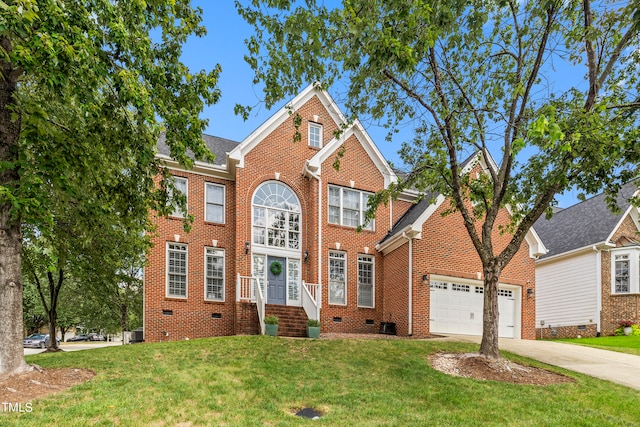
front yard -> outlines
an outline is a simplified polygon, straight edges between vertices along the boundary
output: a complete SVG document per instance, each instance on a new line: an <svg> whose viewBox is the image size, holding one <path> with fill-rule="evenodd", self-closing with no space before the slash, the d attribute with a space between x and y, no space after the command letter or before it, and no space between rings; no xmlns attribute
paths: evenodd
<svg viewBox="0 0 640 427"><path fill-rule="evenodd" d="M431 368L427 357L437 351L468 352L478 350L476 345L450 342L407 340L329 340L287 339L262 336L236 336L160 344L142 344L69 353L44 354L28 357L28 362L47 368L75 367L92 369L97 373L93 379L64 392L31 402L32 411L22 413L0 412L0 425L122 425L127 426L302 425L306 422L316 425L433 425L464 426L475 425L550 426L564 425L605 426L634 425L640 418L640 405L630 403L640 401L640 392L618 385L565 371L553 369L575 378L577 382L544 386L520 385L449 376ZM311 407L323 414L317 421L304 420L293 415L298 409ZM515 361L540 365L522 358L509 355Z"/></svg>
<svg viewBox="0 0 640 427"><path fill-rule="evenodd" d="M607 350L614 351L636 355L640 355L640 336L606 336L608 337L563 339L561 341L579 345L583 345Z"/></svg>

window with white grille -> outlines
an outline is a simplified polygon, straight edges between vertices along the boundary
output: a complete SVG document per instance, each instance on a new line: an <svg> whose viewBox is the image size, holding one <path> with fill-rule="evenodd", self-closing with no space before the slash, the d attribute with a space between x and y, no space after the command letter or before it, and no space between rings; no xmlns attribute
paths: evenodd
<svg viewBox="0 0 640 427"><path fill-rule="evenodd" d="M205 299L215 301L224 301L225 285L225 263L224 250L212 248L205 248L205 255L206 274L205 281Z"/></svg>
<svg viewBox="0 0 640 427"><path fill-rule="evenodd" d="M329 304L346 305L346 252L329 251Z"/></svg>
<svg viewBox="0 0 640 427"><path fill-rule="evenodd" d="M167 296L170 297L187 298L187 276L188 254L187 245L174 243L167 243Z"/></svg>
<svg viewBox="0 0 640 427"><path fill-rule="evenodd" d="M205 185L205 190L206 204L205 221L216 223L225 223L225 187L222 185L207 183Z"/></svg>
<svg viewBox="0 0 640 427"><path fill-rule="evenodd" d="M374 230L374 219L364 226L364 217L367 210L368 201L372 194L366 192L330 185L329 190L328 215L328 223L335 224L355 228L361 225L364 230Z"/></svg>
<svg viewBox="0 0 640 427"><path fill-rule="evenodd" d="M448 288L448 284L445 282L437 281L433 281L432 279L430 286L430 288L435 289L440 289L447 290Z"/></svg>
<svg viewBox="0 0 640 427"><path fill-rule="evenodd" d="M170 215L176 217L184 217L187 211L188 199L188 182L187 178L175 176L171 178L173 189L170 185L167 190L169 198L175 204L174 194L181 194L186 198L186 202L184 212L180 207L176 206L174 210Z"/></svg>
<svg viewBox="0 0 640 427"><path fill-rule="evenodd" d="M470 287L469 285L461 284L454 284L456 283L452 284L452 291L466 292L470 292Z"/></svg>
<svg viewBox="0 0 640 427"><path fill-rule="evenodd" d="M317 148L322 148L322 125L315 123L310 122L308 126L309 133L308 134L308 142L309 146Z"/></svg>
<svg viewBox="0 0 640 427"><path fill-rule="evenodd" d="M358 255L358 307L374 308L374 257L366 255Z"/></svg>

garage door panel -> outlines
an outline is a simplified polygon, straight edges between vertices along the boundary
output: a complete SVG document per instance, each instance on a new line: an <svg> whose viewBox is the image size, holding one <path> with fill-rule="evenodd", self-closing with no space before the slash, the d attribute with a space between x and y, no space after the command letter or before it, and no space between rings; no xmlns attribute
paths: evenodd
<svg viewBox="0 0 640 427"><path fill-rule="evenodd" d="M430 321L431 331L435 333L444 333L482 335L483 306L484 300L483 287L458 283L452 280L451 282L433 281L431 287L431 301L430 308L431 312ZM516 303L513 290L500 288L498 300L499 318L499 337L514 337L516 326Z"/></svg>

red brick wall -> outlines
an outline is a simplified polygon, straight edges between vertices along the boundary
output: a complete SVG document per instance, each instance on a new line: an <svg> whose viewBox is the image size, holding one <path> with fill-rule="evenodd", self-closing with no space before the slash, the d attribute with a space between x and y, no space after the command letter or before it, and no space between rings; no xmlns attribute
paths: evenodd
<svg viewBox="0 0 640 427"><path fill-rule="evenodd" d="M619 326L621 320L630 320L636 323L640 322L640 295L636 294L624 295L620 295L612 294L611 287L612 274L611 267L611 252L601 251L601 260L602 303L601 318L601 335L612 335ZM611 240L615 242L624 237L633 240L637 240L637 234L638 230L635 224L631 218L627 216L613 235Z"/></svg>
<svg viewBox="0 0 640 427"><path fill-rule="evenodd" d="M457 213L442 215L450 206L446 200L423 225L422 239L414 239L414 296L414 312L418 317L414 321L414 335L427 334L429 330L428 316L430 300L430 287L422 283L422 275L427 274L437 274L449 276L476 279L476 273L483 271L481 261L464 225L461 214ZM535 298L526 297L526 288L535 289L534 276L534 260L530 258L528 244L524 240L520 249L503 271L500 278L500 283L522 286L522 328L521 339L535 339ZM499 213L494 230L493 238L495 254L506 246L511 238L508 234L502 235L497 230L499 225L508 223L509 219L508 212L504 209ZM421 313L427 313L423 318ZM446 235L442 233L446 229Z"/></svg>
<svg viewBox="0 0 640 427"><path fill-rule="evenodd" d="M408 284L409 270L408 241L400 247L384 256L384 292L387 297L384 302L382 321L396 323L396 330L398 335L403 336L408 335Z"/></svg>
<svg viewBox="0 0 640 427"><path fill-rule="evenodd" d="M335 157L331 156L322 164L322 199L323 213L322 217L323 229L322 240L323 254L322 281L324 290L322 315L323 331L346 332L378 332L381 318L384 291L382 286L384 269L382 256L375 251L375 246L387 233L390 221L390 207L380 206L377 211L374 231L364 230L358 232L353 228L328 223L328 185L334 185L349 189L353 180L353 189L372 193L384 187L384 179L355 136L351 136L344 144L345 151L338 171L332 167ZM340 243L340 250L346 252L347 286L347 306L330 305L328 301L328 258L329 250L336 250L336 243ZM374 266L375 278L375 308L360 308L357 303L357 270L358 254L365 254L365 247L369 248L369 254L375 256ZM341 318L341 323L335 322L333 318ZM373 324L367 324L367 320L373 320Z"/></svg>
<svg viewBox="0 0 640 427"><path fill-rule="evenodd" d="M188 177L188 210L195 218L192 229L188 234L184 231L182 218L159 217L152 213L152 220L157 227L152 238L153 248L148 258L148 265L145 270L145 294L144 313L145 341L153 341L182 340L182 339L234 334L235 314L234 308L235 296L235 217L234 213L235 199L235 186L233 182L180 171L173 171L174 176ZM167 242L175 242L174 235L180 235L179 243L187 243L188 249L187 299L166 298L166 266ZM212 246L212 239L218 240L217 247L225 250L225 303L204 301L204 256L205 246ZM225 185L226 209L225 224L204 223L205 200L204 195L205 181ZM212 318L213 313L220 314L222 318ZM170 310L172 315L163 314L163 310Z"/></svg>

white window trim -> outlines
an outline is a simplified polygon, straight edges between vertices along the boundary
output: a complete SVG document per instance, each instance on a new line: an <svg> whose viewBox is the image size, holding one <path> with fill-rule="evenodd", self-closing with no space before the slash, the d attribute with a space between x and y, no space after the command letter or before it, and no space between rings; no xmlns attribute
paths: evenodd
<svg viewBox="0 0 640 427"><path fill-rule="evenodd" d="M219 224L226 224L226 186L221 184L213 183L209 182L205 182L204 201L205 210L204 217L204 221L208 223ZM209 204L207 197L207 186L216 186L222 188L222 211L223 213L222 218L222 222L208 221L207 218L207 212ZM215 203L210 203L213 205Z"/></svg>
<svg viewBox="0 0 640 427"><path fill-rule="evenodd" d="M329 253L327 265L328 270L327 285L327 296L329 305L342 306L347 306L348 302L348 276L347 253L343 251L331 250L330 249ZM344 258L342 258L344 265L344 303L339 303L331 302L331 293L330 289L331 283L331 254L333 253L344 254Z"/></svg>
<svg viewBox="0 0 640 427"><path fill-rule="evenodd" d="M214 247L209 247L205 246L204 255L204 267L205 272L204 277L204 297L205 301L220 302L225 302L226 298L226 289L227 291L226 282L226 250ZM222 286L222 299L207 298L207 281L208 277L207 272L207 258L209 255L208 250L218 251L222 252L223 265Z"/></svg>
<svg viewBox="0 0 640 427"><path fill-rule="evenodd" d="M262 252L267 252L272 256L300 258L302 253L303 223L302 205L298 196L292 188L283 182L277 181L265 181L257 186L251 198L251 237L252 247L258 248ZM300 211L298 212L278 208L270 206L253 203L257 193L261 187L273 183L285 187L291 192ZM282 247L269 245L269 235L268 216L269 210L285 213L285 247ZM298 248L289 248L289 214L294 214L298 215L298 221L299 231L290 231L298 234ZM255 224L254 211L256 207L261 208L265 210L265 226L259 226ZM255 243L255 228L265 229L264 238L264 243Z"/></svg>
<svg viewBox="0 0 640 427"><path fill-rule="evenodd" d="M166 285L165 292L166 298L183 299L188 299L189 289L188 283L189 281L189 252L187 244L172 242L167 242L166 247ZM186 255L185 258L185 296L173 295L169 294L169 250L170 245L184 246Z"/></svg>
<svg viewBox="0 0 640 427"><path fill-rule="evenodd" d="M323 147L323 127L321 124L313 122L308 122L308 144L310 147L317 148L319 149ZM315 128L319 130L319 144L318 146L314 145L311 144L311 128Z"/></svg>
<svg viewBox="0 0 640 427"><path fill-rule="evenodd" d="M611 288L611 295L631 295L640 293L640 248L634 247L623 247L614 249L610 250L611 258L611 272L610 276ZM629 292L616 292L615 286L616 286L615 280L616 272L616 256L620 255L627 255L629 264Z"/></svg>
<svg viewBox="0 0 640 427"><path fill-rule="evenodd" d="M302 291L303 293L302 284L302 278L301 280L302 272L302 263L301 259L292 257L287 257L285 260L287 268L286 275L287 273L286 282L287 287L286 292L286 305L298 306L302 306ZM294 300L289 298L289 294L290 286L292 285L289 279L290 269L290 262L298 262L298 299Z"/></svg>
<svg viewBox="0 0 640 427"><path fill-rule="evenodd" d="M188 212L189 198L188 196L189 192L189 182L188 178L180 176L171 176L174 181L185 181L185 193L186 201L185 212ZM184 218L185 216L183 212L181 212L179 207L176 207L168 216L179 218ZM173 192L171 192L171 198L173 198Z"/></svg>
<svg viewBox="0 0 640 427"><path fill-rule="evenodd" d="M358 254L357 267L358 267L357 272L357 290L358 294L357 299L357 306L360 308L375 309L375 292L376 286L375 281L376 283L375 276L375 258L373 255L363 254ZM372 273L372 305L368 306L360 305L360 277L359 275L360 271L359 267L361 262L363 263L370 264L372 268L371 275ZM367 257L371 259L371 262L365 261L361 261L359 258L362 257Z"/></svg>
<svg viewBox="0 0 640 427"><path fill-rule="evenodd" d="M344 224L343 211L344 213L344 203L343 196L345 190L349 191L358 192L360 196L360 225L362 225L364 219L364 215L367 209L363 201L363 194L367 194L371 198L374 194L374 193L352 188L348 188L330 184L327 188L327 220L328 224L337 225L350 228L358 228L353 226ZM340 211L339 216L339 223L331 222L329 212L330 203L330 197L329 193L331 188L340 189L339 203L340 203L339 207ZM362 226L362 230L375 232L375 219L373 219L368 223L367 227Z"/></svg>

